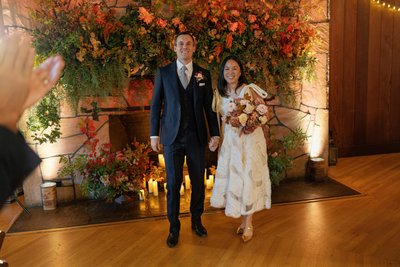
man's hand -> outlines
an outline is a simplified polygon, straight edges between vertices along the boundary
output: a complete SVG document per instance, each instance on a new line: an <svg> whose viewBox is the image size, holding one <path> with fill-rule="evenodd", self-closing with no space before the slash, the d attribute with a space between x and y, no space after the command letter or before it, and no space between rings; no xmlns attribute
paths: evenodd
<svg viewBox="0 0 400 267"><path fill-rule="evenodd" d="M213 136L215 137L211 137L209 144L209 147L210 151L214 152L218 147L219 143L219 142L220 137L218 136Z"/></svg>
<svg viewBox="0 0 400 267"><path fill-rule="evenodd" d="M153 151L158 152L160 152L162 149L162 147L160 143L160 138L158 137L155 137L151 138L151 146L153 150Z"/></svg>

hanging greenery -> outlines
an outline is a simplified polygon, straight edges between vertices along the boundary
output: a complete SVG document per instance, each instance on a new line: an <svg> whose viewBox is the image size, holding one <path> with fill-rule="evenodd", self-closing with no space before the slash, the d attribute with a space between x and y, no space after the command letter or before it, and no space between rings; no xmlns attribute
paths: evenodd
<svg viewBox="0 0 400 267"><path fill-rule="evenodd" d="M215 79L218 75L218 68L223 58L234 53L244 62L249 80L258 84L268 91L289 102L294 99L293 81L300 80L311 75L316 60L310 49L316 37L315 31L300 7L300 0L277 0L272 3L260 0L242 4L236 1L216 0L209 0L200 6L174 4L172 15L168 17L158 15L154 7L141 7L127 6L122 14L117 14L115 9L107 5L107 1L94 2L86 0L75 1L67 0L37 0L37 9L31 11L32 17L37 23L33 30L33 43L39 56L43 58L56 54L62 55L66 63L63 76L59 79L65 94L75 108L82 96L103 96L119 94L126 85L128 78L154 74L157 68L175 59L173 48L174 35L182 31L191 31L196 37L197 43L194 58L196 62L210 70ZM284 145L281 153L270 157L270 166L274 183L277 184L286 170L290 168L292 160L286 152L290 149L290 140L304 140L302 133L294 133L281 140L270 139ZM31 129L42 132L50 125L43 119L30 120ZM58 109L48 108L49 114L42 113L38 116L48 116L51 122L57 122ZM59 135L59 128L55 127L47 140L54 141ZM46 141L37 137L39 142ZM39 121L38 125L32 122Z"/></svg>
<svg viewBox="0 0 400 267"><path fill-rule="evenodd" d="M47 142L53 143L61 136L60 125L59 106L60 102L58 97L56 91L50 91L38 105L33 108L27 122L28 129L34 141L38 142L40 144Z"/></svg>
<svg viewBox="0 0 400 267"><path fill-rule="evenodd" d="M277 95L291 95L290 81L301 79L312 70L315 60L310 50L315 33L306 16L300 13L299 0L277 0L273 4L263 1L256 1L238 6L234 1L210 0L200 7L194 8L189 5L175 5L174 16L167 18L157 16L154 10L129 6L125 9L125 14L117 15L115 9L107 6L106 2L95 3L91 1L49 0L37 0L39 9L32 10L32 17L38 22L33 30L33 43L39 55L43 57L56 54L62 55L66 62L64 74L60 81L64 86L67 96L74 104L84 95L101 96L116 93L126 85L127 78L134 74L154 74L157 66L163 65L175 58L173 50L173 39L176 33L183 31L193 32L197 39L197 51L194 56L196 61L216 74L221 60L229 54L237 54L246 64L246 69L252 80L268 89L277 89Z"/></svg>

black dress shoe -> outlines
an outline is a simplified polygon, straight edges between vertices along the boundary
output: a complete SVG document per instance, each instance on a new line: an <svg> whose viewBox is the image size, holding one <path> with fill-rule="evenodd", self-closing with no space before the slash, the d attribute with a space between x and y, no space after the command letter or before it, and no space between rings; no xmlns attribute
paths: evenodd
<svg viewBox="0 0 400 267"><path fill-rule="evenodd" d="M206 237L207 235L207 231L205 227L200 223L192 223L192 230L195 231L196 234L201 237Z"/></svg>
<svg viewBox="0 0 400 267"><path fill-rule="evenodd" d="M179 234L180 233L169 233L167 240L167 243L168 247L172 248L174 247L178 244Z"/></svg>

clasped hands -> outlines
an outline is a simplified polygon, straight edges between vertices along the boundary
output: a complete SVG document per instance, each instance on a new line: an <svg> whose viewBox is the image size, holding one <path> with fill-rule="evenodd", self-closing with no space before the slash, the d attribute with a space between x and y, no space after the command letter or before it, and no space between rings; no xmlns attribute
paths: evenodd
<svg viewBox="0 0 400 267"><path fill-rule="evenodd" d="M35 55L35 51L31 46L30 42L19 34L4 37L0 41L0 113L2 114L0 120L0 125L7 127L10 130L16 132L17 128L16 124L21 116L25 109L31 106L41 99L57 82L60 76L64 66L64 62L61 56L56 56L50 57L38 67L33 70L33 64Z"/></svg>
<svg viewBox="0 0 400 267"><path fill-rule="evenodd" d="M154 152L159 152L162 150L162 146L161 146L159 137L154 137L152 138L151 139L151 146ZM212 136L209 143L209 150L213 152L218 148L219 142L220 137L218 136Z"/></svg>

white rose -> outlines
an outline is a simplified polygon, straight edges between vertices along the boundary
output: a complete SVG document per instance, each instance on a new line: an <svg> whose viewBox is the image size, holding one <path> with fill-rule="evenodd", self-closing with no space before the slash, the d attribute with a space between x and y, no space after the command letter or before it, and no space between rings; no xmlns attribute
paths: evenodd
<svg viewBox="0 0 400 267"><path fill-rule="evenodd" d="M259 120L261 123L262 124L266 124L268 120L266 116L261 116L260 115Z"/></svg>
<svg viewBox="0 0 400 267"><path fill-rule="evenodd" d="M245 113L250 114L254 111L255 107L250 103L248 103L247 102L246 107L244 110Z"/></svg>
<svg viewBox="0 0 400 267"><path fill-rule="evenodd" d="M239 117L239 121L242 126L244 127L246 124L248 117L248 115L244 113L242 113Z"/></svg>

